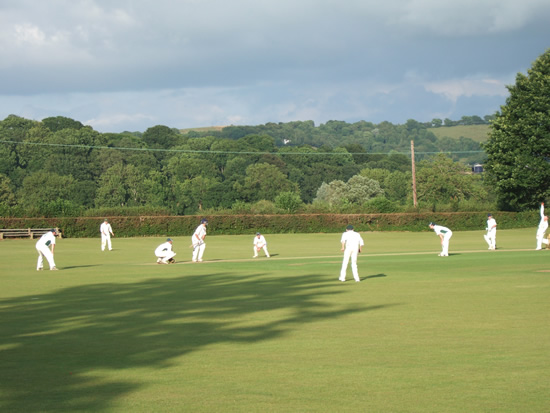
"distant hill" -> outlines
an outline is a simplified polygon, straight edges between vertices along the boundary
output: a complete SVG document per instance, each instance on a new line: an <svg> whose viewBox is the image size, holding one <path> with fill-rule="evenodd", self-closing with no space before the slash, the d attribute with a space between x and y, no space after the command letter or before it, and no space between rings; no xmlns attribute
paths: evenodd
<svg viewBox="0 0 550 413"><path fill-rule="evenodd" d="M484 142L488 139L489 125L459 125L457 126L445 126L434 128L428 128L428 130L434 134L439 139L446 137L458 139L459 137L469 138L477 142ZM180 129L181 133L186 134L192 131L199 132L219 131L228 126L208 126L206 127L188 128Z"/></svg>
<svg viewBox="0 0 550 413"><path fill-rule="evenodd" d="M210 126L208 127L202 127L192 128L180 129L180 130L182 134L186 134L192 131L197 132L222 131L221 130L227 126Z"/></svg>
<svg viewBox="0 0 550 413"><path fill-rule="evenodd" d="M434 134L439 139L444 137L455 138L457 139L461 137L469 138L477 142L483 142L487 141L490 128L489 125L460 125L456 126L452 126L446 127L445 126L434 128L427 129Z"/></svg>

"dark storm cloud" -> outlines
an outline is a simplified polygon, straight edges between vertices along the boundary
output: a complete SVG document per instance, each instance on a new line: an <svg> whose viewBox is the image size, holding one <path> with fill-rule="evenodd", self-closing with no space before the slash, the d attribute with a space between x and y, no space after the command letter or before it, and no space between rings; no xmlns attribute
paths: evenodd
<svg viewBox="0 0 550 413"><path fill-rule="evenodd" d="M0 116L12 113L35 119L59 115L72 117L103 131L140 130L158 123L178 127L235 124L258 124L270 121L313 120L317 123L332 119L404 122L409 118L425 121L437 117L493 114L508 94L504 85L513 83L517 71L526 71L534 60L548 48L550 3L541 1L461 1L409 0L382 2L345 0L263 1L156 1L37 1L3 1L0 5Z"/></svg>

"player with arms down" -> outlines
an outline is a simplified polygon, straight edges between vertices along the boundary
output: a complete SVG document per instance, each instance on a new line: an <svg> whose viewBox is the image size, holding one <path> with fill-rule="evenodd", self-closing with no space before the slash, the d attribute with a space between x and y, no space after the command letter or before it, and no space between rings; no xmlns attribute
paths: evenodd
<svg viewBox="0 0 550 413"><path fill-rule="evenodd" d="M202 258L205 250L206 245L204 241L206 236L206 228L208 224L207 220L202 218L200 224L196 229L192 237L192 245L193 250L192 257L192 262L202 262Z"/></svg>

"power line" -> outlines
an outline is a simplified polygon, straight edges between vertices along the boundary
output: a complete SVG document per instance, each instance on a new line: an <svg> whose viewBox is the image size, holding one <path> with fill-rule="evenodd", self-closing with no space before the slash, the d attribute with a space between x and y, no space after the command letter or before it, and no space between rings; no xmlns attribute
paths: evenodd
<svg viewBox="0 0 550 413"><path fill-rule="evenodd" d="M389 155L394 154L411 155L411 151L400 152L393 150L389 152L349 152L345 153L337 152L283 152L239 151L225 151L203 150L168 149L158 148L139 148L117 147L90 145L76 144L66 144L35 142L20 142L16 141L0 140L0 143L6 144L25 145L70 148L112 150L131 151L154 152L184 153L195 154L223 154L246 155L297 155L306 156L310 155L327 156L335 156L350 155L354 156L365 155ZM446 154L466 154L485 153L485 151L479 150L477 151L443 151L423 152L415 151L415 155Z"/></svg>

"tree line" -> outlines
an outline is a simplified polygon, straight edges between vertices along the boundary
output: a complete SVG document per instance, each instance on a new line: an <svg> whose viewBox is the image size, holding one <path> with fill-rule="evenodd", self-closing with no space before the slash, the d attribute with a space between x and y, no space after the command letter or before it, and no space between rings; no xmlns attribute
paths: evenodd
<svg viewBox="0 0 550 413"><path fill-rule="evenodd" d="M520 211L539 208L541 202L548 202L550 175L550 50L546 50L525 74L518 73L515 84L508 87L510 94L500 111L482 119L476 116L464 117L456 124L489 123L488 139L482 145L468 138L437 138L429 129L454 125L453 121L436 119L426 124L409 119L405 124L331 121L316 126L311 120L250 126L230 126L214 131L182 131L162 125L153 126L144 132L100 133L76 120L58 116L36 121L12 115L0 122L0 216L72 216L102 212L109 208L116 214L129 214L133 210L174 214L216 213L220 211L255 213L330 212L335 213L412 211L412 184L410 142L414 140L418 207L413 211L474 211L494 209ZM483 162L486 173L471 174L471 163Z"/></svg>
<svg viewBox="0 0 550 413"><path fill-rule="evenodd" d="M481 176L472 174L468 163L482 160L485 155L478 144L470 139L455 140L454 153L443 154L445 142L431 133L427 125L411 120L402 124L330 121L317 127L311 121L267 124L256 126L230 126L218 131L183 133L176 129L161 125L148 128L145 132L100 133L78 121L60 116L37 121L11 115L0 122L0 212L6 216L74 215L120 209L138 208L172 214L193 214L203 211L229 211L260 213L311 211L332 212L391 212L410 209L412 205L410 142L415 141L418 197L421 207L431 209L470 209L490 204L494 197Z"/></svg>

